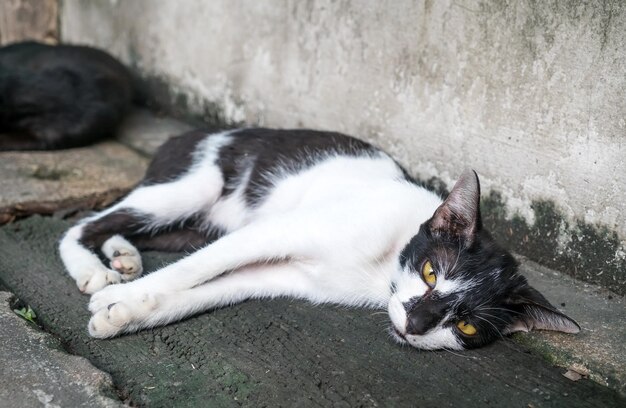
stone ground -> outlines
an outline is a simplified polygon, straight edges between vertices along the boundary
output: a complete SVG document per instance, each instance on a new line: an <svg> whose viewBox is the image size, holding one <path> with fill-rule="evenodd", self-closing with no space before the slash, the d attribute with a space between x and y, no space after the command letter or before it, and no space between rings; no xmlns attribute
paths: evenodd
<svg viewBox="0 0 626 408"><path fill-rule="evenodd" d="M314 305L294 300L253 301L203 314L176 324L105 341L88 338L86 327L90 315L86 309L88 298L80 294L61 266L56 249L58 238L72 224L66 217L78 211L105 205L137 181L147 162L145 158L165 138L185 126L141 112L128 122L121 135L127 147L114 141L92 147L52 153L0 153L0 188L0 214L6 214L4 222L19 219L0 228L0 288L16 295L0 294L0 406L91 406L123 403L139 406L416 406L589 407L626 406L626 336L624 299L604 289L575 281L521 258L522 267L531 282L584 327L578 336L544 333L521 334L500 341L489 347L464 353L425 352L393 344L386 333L386 316L373 311ZM11 308L28 304L37 312L36 322L46 333L12 315ZM149 253L143 259L148 272L174 259L177 255ZM157 140L145 140L146 136L159 129ZM45 213L25 218L29 213Z"/></svg>
<svg viewBox="0 0 626 408"><path fill-rule="evenodd" d="M33 213L50 214L61 210L66 212L83 208L90 208L106 206L134 185L142 176L148 162L146 158L118 143L109 141L92 147L53 152L6 152L0 153L0 220L2 224Z"/></svg>
<svg viewBox="0 0 626 408"><path fill-rule="evenodd" d="M121 406L109 375L97 369L85 358L69 355L64 351L58 339L40 330L32 323L26 321L13 312L14 296L6 292L0 292L0 345L0 361L0 377L3 381L0 390L0 406L25 407L35 406L64 407L116 407Z"/></svg>

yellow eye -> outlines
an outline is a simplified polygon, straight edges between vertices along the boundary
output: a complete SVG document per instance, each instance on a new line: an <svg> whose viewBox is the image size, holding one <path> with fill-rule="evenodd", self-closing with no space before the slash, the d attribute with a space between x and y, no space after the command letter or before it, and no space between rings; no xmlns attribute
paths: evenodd
<svg viewBox="0 0 626 408"><path fill-rule="evenodd" d="M422 271L423 278L426 283L431 287L435 287L434 286L437 280L437 278L431 263L430 261L426 261L423 266Z"/></svg>
<svg viewBox="0 0 626 408"><path fill-rule="evenodd" d="M477 331L476 327L470 324L463 320L462 320L457 323L457 328L463 333L470 336L474 335Z"/></svg>

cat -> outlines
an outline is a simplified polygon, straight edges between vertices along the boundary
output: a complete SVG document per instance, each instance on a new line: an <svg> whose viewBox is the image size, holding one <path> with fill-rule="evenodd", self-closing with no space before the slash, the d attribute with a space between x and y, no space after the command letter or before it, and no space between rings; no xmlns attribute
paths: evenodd
<svg viewBox="0 0 626 408"><path fill-rule="evenodd" d="M0 151L17 150L43 150L67 148L87 145L111 135L129 110L133 100L139 98L136 82L127 68L104 51L86 46L61 45L55 46L34 42L19 42L0 48Z"/></svg>
<svg viewBox="0 0 626 408"><path fill-rule="evenodd" d="M290 297L355 306L387 308L390 320L390 334L396 341L422 349L468 349L483 346L511 332L543 329L577 333L579 324L556 309L518 273L516 259L496 243L482 226L479 206L480 188L477 174L471 170L464 171L445 201L415 182L403 168L386 153L366 142L338 133L304 130L243 129L211 133L196 131L170 139L158 150L141 184L118 203L70 228L60 242L60 257L82 293L92 294L88 309L93 313L87 328L92 337L105 338L173 322L202 311L255 298ZM189 255L138 280L143 267L138 249L194 252ZM110 268L101 263L99 254L109 260Z"/></svg>

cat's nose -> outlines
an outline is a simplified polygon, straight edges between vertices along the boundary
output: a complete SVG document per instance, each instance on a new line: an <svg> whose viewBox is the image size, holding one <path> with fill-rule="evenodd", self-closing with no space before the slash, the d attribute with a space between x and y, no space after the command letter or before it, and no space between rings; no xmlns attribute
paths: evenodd
<svg viewBox="0 0 626 408"><path fill-rule="evenodd" d="M428 330L434 326L436 322L434 322L436 316L430 316L423 314L419 314L417 315L409 315L407 321L406 328L407 334L414 335L421 335L425 334Z"/></svg>
<svg viewBox="0 0 626 408"><path fill-rule="evenodd" d="M445 315L449 307L446 300L431 297L426 299L419 299L415 304L405 304L404 306L407 311L406 332L410 335L423 335L438 324Z"/></svg>

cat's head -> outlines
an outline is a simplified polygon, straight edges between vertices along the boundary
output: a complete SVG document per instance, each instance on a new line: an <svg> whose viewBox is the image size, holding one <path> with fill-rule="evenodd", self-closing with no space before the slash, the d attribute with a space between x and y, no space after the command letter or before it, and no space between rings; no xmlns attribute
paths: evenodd
<svg viewBox="0 0 626 408"><path fill-rule="evenodd" d="M511 254L496 244L488 232L482 228L479 205L480 191L478 177L474 171L468 170L460 178L447 198L401 252L398 270L392 282L392 294L388 308L392 324L391 331L396 340L423 349L467 349L483 346L509 333L534 329L554 330L576 334L580 329L577 323L554 307L518 273L517 263Z"/></svg>

